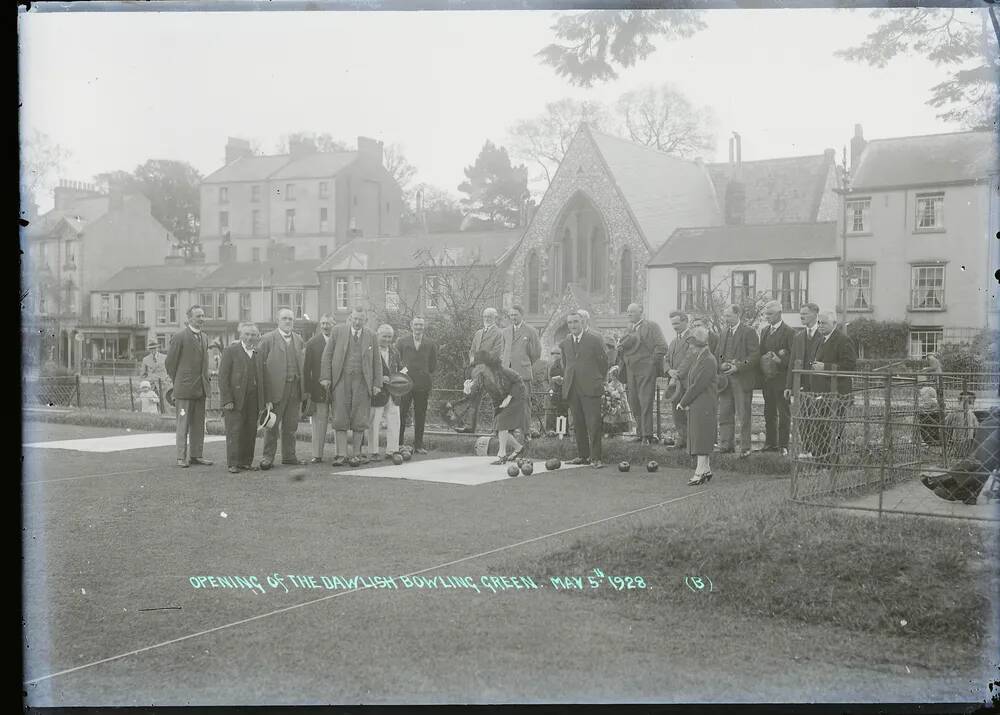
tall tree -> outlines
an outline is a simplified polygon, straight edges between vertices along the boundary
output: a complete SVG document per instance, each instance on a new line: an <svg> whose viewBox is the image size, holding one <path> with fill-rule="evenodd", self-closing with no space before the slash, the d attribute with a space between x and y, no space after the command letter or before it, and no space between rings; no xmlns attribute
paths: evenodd
<svg viewBox="0 0 1000 715"><path fill-rule="evenodd" d="M617 108L626 135L633 141L677 156L686 157L714 150L715 143L713 111L707 107L696 108L682 93L670 84L664 84L658 87L649 87L624 93L618 101Z"/></svg>
<svg viewBox="0 0 1000 715"><path fill-rule="evenodd" d="M861 62L883 69L894 57L912 53L927 57L936 65L952 67L954 71L949 79L930 88L931 94L927 104L946 110L937 115L941 119L960 123L968 128L993 129L997 113L997 82L1000 77L998 47L1000 32L995 8L935 8L920 7L903 9L873 9L869 15L880 22L861 44L835 52L837 56L852 61Z"/></svg>
<svg viewBox="0 0 1000 715"><path fill-rule="evenodd" d="M383 147L383 165L388 172L400 187L406 198L410 191L410 183L418 170L407 159L401 145L394 143Z"/></svg>
<svg viewBox="0 0 1000 715"><path fill-rule="evenodd" d="M113 183L120 185L124 191L140 191L151 202L151 214L172 233L182 246L193 247L199 245L200 193L201 174L192 166L184 161L151 159L137 167L132 173L120 171L105 172L94 177L96 183L107 189Z"/></svg>
<svg viewBox="0 0 1000 715"><path fill-rule="evenodd" d="M581 101L565 98L546 104L544 113L531 119L520 120L509 128L511 151L520 159L529 161L540 169L541 174L535 177L549 184L564 156L573 137L584 122L596 129L605 131L611 126L607 107L598 101Z"/></svg>
<svg viewBox="0 0 1000 715"><path fill-rule="evenodd" d="M473 165L465 168L466 181L458 186L458 190L468 195L460 201L469 216L485 221L494 226L510 228L517 226L521 221L523 206L529 195L527 187L527 168L523 165L513 166L506 148L498 146L487 140Z"/></svg>
<svg viewBox="0 0 1000 715"><path fill-rule="evenodd" d="M26 208L28 199L37 202L51 191L59 173L71 156L71 152L52 140L46 133L34 129L22 138L21 149L21 187Z"/></svg>
<svg viewBox="0 0 1000 715"><path fill-rule="evenodd" d="M676 39L689 37L706 27L701 10L593 10L560 17L552 27L558 40L563 41L548 45L537 53L543 63L552 66L559 75L568 79L572 84L585 87L616 78L618 74L615 68L629 68L655 51L654 38Z"/></svg>
<svg viewBox="0 0 1000 715"><path fill-rule="evenodd" d="M422 183L413 187L409 193L402 219L404 233L424 232L435 233L455 232L459 230L464 217L458 199L449 193L431 184ZM420 199L420 206L418 211L417 201L418 195Z"/></svg>

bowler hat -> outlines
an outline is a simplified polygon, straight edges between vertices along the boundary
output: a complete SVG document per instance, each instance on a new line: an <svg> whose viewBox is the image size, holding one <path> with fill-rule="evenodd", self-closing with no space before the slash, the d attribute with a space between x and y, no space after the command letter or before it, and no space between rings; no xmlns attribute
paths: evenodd
<svg viewBox="0 0 1000 715"><path fill-rule="evenodd" d="M413 383L411 378L407 375L403 373L398 372L391 375L387 387L390 394L394 397L400 397L409 393L412 389Z"/></svg>
<svg viewBox="0 0 1000 715"><path fill-rule="evenodd" d="M277 421L277 417L273 411L269 409L265 409L260 413L258 421L258 430L265 429L270 429L274 427Z"/></svg>
<svg viewBox="0 0 1000 715"><path fill-rule="evenodd" d="M164 397L167 403L171 405L175 405L174 404L173 388L171 386L165 393Z"/></svg>

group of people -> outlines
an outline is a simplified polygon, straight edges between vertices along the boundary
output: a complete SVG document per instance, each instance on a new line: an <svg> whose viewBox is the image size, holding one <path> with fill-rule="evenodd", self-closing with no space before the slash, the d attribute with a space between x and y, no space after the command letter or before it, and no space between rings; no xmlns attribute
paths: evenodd
<svg viewBox="0 0 1000 715"><path fill-rule="evenodd" d="M414 409L414 452L426 454L423 441L426 410L437 359L437 345L424 335L425 322L422 317L413 318L410 334L395 340L393 327L384 323L375 332L368 328L365 309L355 306L346 324L336 326L330 315L321 315L318 332L307 342L294 330L294 313L289 307L278 308L276 329L263 335L252 321L239 324L239 340L224 348L215 367L203 329L205 310L196 304L187 310L188 326L172 336L163 367L171 383L177 418L177 467L213 464L203 456L206 399L211 395L210 376L217 368L221 408L225 425L227 465L230 474L273 467L281 441L281 465L304 465L296 454L296 431L302 415L312 416L312 463L322 463L329 425L335 434L332 466L343 466L351 456L361 464L393 455L400 450L411 404ZM265 426L262 460L256 468L253 463L257 431ZM406 388L393 395L387 387L392 376L405 375ZM384 453L379 453L383 420L386 428Z"/></svg>

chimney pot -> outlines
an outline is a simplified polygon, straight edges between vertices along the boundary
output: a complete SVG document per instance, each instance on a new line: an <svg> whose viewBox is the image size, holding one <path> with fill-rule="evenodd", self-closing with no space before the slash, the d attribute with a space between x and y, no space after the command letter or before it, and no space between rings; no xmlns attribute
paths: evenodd
<svg viewBox="0 0 1000 715"><path fill-rule="evenodd" d="M735 162L734 137L730 137L729 142L729 162L732 166Z"/></svg>

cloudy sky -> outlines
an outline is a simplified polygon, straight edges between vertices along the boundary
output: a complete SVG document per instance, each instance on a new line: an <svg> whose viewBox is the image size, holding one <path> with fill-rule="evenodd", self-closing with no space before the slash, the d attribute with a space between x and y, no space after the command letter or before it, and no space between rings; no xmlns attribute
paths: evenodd
<svg viewBox="0 0 1000 715"><path fill-rule="evenodd" d="M502 143L512 122L541 113L546 102L564 98L615 100L622 92L651 83L672 82L697 104L712 106L718 118L717 160L727 159L729 132L742 134L744 160L820 153L828 146L840 151L859 122L868 138L945 132L960 129L935 118L936 110L925 105L929 89L948 73L920 58L898 58L882 71L833 58L833 50L859 43L875 24L866 11L802 10L709 10L706 30L685 41L661 42L653 56L610 83L586 89L572 87L533 55L552 39L553 11L491 12L35 12L20 15L22 127L40 130L71 153L62 173L65 179L90 180L96 172L133 168L151 157L186 160L206 174L221 166L227 136L255 139L270 150L282 134L297 130L324 131L349 140L361 134L402 145L420 180L455 190L486 139ZM51 205L51 197L39 197L43 210Z"/></svg>

